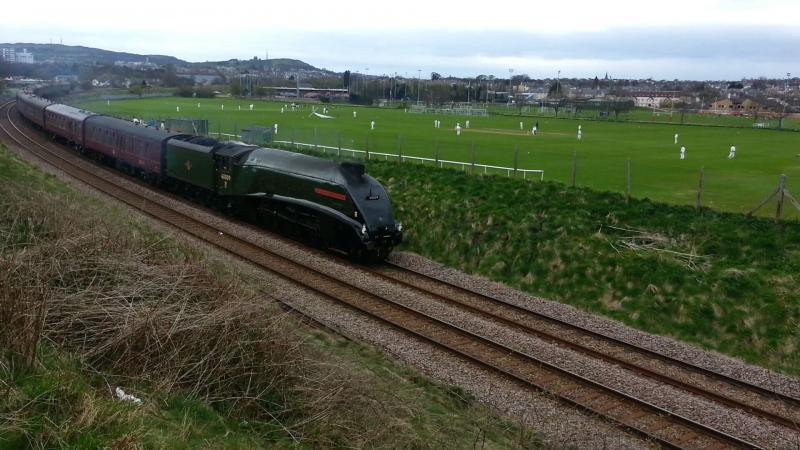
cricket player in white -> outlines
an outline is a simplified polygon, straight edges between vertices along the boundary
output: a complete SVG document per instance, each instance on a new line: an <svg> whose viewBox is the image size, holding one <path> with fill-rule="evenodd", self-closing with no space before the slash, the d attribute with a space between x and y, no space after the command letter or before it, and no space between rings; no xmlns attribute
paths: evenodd
<svg viewBox="0 0 800 450"><path fill-rule="evenodd" d="M735 154L736 150L735 146L731 146L730 149L729 156L728 154L728 159L733 159L735 158Z"/></svg>
<svg viewBox="0 0 800 450"><path fill-rule="evenodd" d="M682 146L680 150L680 160L684 160L685 158L685 152L686 150L684 146Z"/></svg>

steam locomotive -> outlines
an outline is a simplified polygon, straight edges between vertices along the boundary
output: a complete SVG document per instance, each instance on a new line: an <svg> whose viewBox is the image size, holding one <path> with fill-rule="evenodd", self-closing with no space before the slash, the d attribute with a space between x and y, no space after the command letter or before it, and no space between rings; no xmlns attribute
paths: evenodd
<svg viewBox="0 0 800 450"><path fill-rule="evenodd" d="M394 220L388 195L383 186L365 172L364 164L356 162L337 162L277 149L259 147L236 142L222 142L204 137L165 131L53 102L26 91L19 91L16 106L20 114L38 127L58 138L120 169L165 186L204 203L235 214L253 223L304 239L310 239L324 247L344 252L356 259L373 261L386 259L392 248L402 242L402 225Z"/></svg>

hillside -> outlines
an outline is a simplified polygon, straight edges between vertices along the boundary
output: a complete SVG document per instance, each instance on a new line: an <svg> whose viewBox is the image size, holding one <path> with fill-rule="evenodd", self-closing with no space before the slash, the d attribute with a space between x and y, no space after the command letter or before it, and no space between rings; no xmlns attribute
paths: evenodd
<svg viewBox="0 0 800 450"><path fill-rule="evenodd" d="M116 61L135 62L144 62L147 57L151 63L162 65L168 64L183 65L188 63L172 56L160 55L143 55L124 52L120 52L81 46L72 46L56 44L10 43L0 43L0 47L12 47L19 51L25 49L34 54L35 62L51 62L84 64L105 63L112 63Z"/></svg>
<svg viewBox="0 0 800 450"><path fill-rule="evenodd" d="M253 70L283 72L287 72L300 70L305 71L318 71L319 69L305 62L295 59L279 58L265 60L261 59L241 60L237 59L233 59L225 61L213 61L190 63L187 65L193 68L215 68L221 66L231 67L242 70Z"/></svg>
<svg viewBox="0 0 800 450"><path fill-rule="evenodd" d="M99 63L111 64L117 61L130 62L143 62L147 60L151 63L158 65L172 64L180 67L193 68L216 68L220 66L230 67L242 70L264 70L280 72L285 72L301 70L306 71L316 71L321 70L300 60L283 58L264 60L246 60L232 59L224 61L189 62L172 56L148 54L139 54L106 50L82 46L73 46L54 44L15 43L0 43L0 48L13 48L18 51L25 49L34 54L35 62L65 63L69 64L90 65Z"/></svg>

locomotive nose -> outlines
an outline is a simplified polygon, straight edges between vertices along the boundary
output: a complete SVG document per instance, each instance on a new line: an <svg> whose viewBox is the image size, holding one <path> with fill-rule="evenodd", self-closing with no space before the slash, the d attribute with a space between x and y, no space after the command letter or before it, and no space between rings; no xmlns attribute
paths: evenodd
<svg viewBox="0 0 800 450"><path fill-rule="evenodd" d="M394 246L398 244L402 241L402 226L401 222L396 224L389 224L382 226L378 229L377 238L380 242L384 245Z"/></svg>

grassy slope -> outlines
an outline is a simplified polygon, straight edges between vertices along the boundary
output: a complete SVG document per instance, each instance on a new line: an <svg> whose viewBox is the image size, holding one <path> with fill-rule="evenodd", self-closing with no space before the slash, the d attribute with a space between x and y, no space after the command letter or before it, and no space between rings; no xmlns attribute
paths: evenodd
<svg viewBox="0 0 800 450"><path fill-rule="evenodd" d="M187 358L203 370L221 370L182 353L184 337L175 333L170 339L178 348L164 346L147 358L136 353L137 334L156 328L164 307L180 310L193 341L201 342L207 334L220 335L212 328L206 332L191 311L198 302L207 303L202 296L180 304L181 295L195 295L195 272L220 274L226 298L237 298L240 289L262 289L261 284L236 271L236 267L165 237L126 212L76 194L56 180L17 160L0 145L0 181L3 195L0 202L0 280L13 280L10 292L0 292L0 316L16 313L5 308L17 293L48 292L49 321L67 320L78 341L60 333L39 344L36 363L26 370L17 351L22 322L11 321L0 333L0 445L4 448L221 448L273 448L300 447L281 425L222 401L206 402L203 396L190 394L164 372L175 358ZM439 386L406 367L390 362L376 350L320 332L306 334L272 337L269 345L305 349L300 385L277 386L277 393L266 393L267 404L290 408L280 412L283 425L304 422L320 405L336 400L340 417L319 417L309 422L323 422L314 436L301 436L308 445L365 445L376 448L412 447L417 448L467 447L482 440L486 448L538 447L535 431L518 428L492 415L457 388ZM117 299L129 295L149 308L143 331L136 331L137 314L114 319L112 323L127 323L120 336L114 334L119 327L103 328L104 314L115 314ZM249 342L240 344L246 353L260 335L246 330L259 326L257 317L239 318L226 312L224 299L220 316L240 333L248 333ZM348 382L323 400L312 397L310 407L298 393L308 381L312 392L341 377ZM111 400L109 388L118 385L144 399L144 406L137 407ZM108 337L106 355L81 356L97 347L82 348L84 331L90 340L103 338L91 330L102 330ZM23 266L41 252L54 270ZM135 288L125 286L126 274L119 267L137 270ZM313 385L316 366L330 367L320 384ZM193 261L208 259L205 269L181 268ZM242 354L230 361L245 365L261 363L245 359ZM105 302L100 310L82 309L94 301ZM93 244L86 236L105 236L102 243ZM150 336L146 349L165 338ZM199 348L197 358L218 350ZM159 294L157 286L166 282L166 297ZM181 371L180 380L196 376L190 371ZM165 329L182 327L177 317ZM307 424L295 426L294 433L306 431ZM120 351L127 355L121 362L116 359ZM171 297L179 298L173 308L169 302ZM283 364L294 365L293 360L282 358ZM214 362L224 355L209 354ZM210 322L214 314L202 317L204 322ZM78 235L68 235L78 224ZM133 302L122 311L135 310ZM260 327L271 324L268 316ZM290 329L302 329L287 322Z"/></svg>
<svg viewBox="0 0 800 450"><path fill-rule="evenodd" d="M371 151L397 153L401 142L404 155L433 157L438 143L441 159L471 162L471 147L474 142L477 163L513 166L515 146L520 149L519 168L545 169L545 179L567 182L571 177L573 151L578 153L578 184L596 189L623 192L626 184L626 162L629 157L633 163L633 195L676 204L693 204L701 166L705 168L705 204L724 211L747 212L777 186L778 177L782 172L788 176L790 191L800 178L800 133L763 130L636 123L579 121L567 119L498 116L470 118L471 128L457 137L452 129L458 121L465 127L465 117L441 116L442 129L433 129L434 114L404 114L403 110L331 106L330 114L338 119L326 120L311 117L308 107L280 114L281 103L253 101L256 111L250 112L247 106L251 101L228 99L203 100L174 98L112 102L110 107L103 102L88 102L82 106L100 113L112 113L128 117L191 117L209 119L211 131L229 132L252 125L268 126L279 123L279 138L326 145L338 145L340 135L343 146L364 149L367 137ZM737 145L737 158L732 161L726 159L730 145ZM538 119L541 135L534 137L527 133ZM575 137L578 123L583 125L583 139L579 144ZM687 147L687 161L678 160L681 144ZM680 145L674 145L673 135L680 133ZM800 217L798 212L790 208L787 214L792 217ZM369 131L370 120L376 120L376 130ZM524 121L525 132L519 130L519 121ZM358 119L352 117L352 110L358 110Z"/></svg>
<svg viewBox="0 0 800 450"><path fill-rule="evenodd" d="M626 205L621 195L580 189L567 189L562 184L470 176L461 172L372 161L367 170L382 181L391 193L396 218L406 225L406 240L403 247L445 263L522 289L536 295L554 299L618 319L637 328L691 342L761 365L796 375L800 374L800 233L798 223L776 225L771 221L705 210L700 214L690 207L670 206L637 199ZM638 251L625 247L628 242L638 245ZM682 254L698 255L691 263ZM615 229L611 227L639 230L643 233Z"/></svg>

